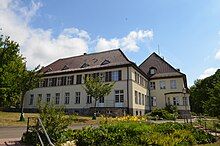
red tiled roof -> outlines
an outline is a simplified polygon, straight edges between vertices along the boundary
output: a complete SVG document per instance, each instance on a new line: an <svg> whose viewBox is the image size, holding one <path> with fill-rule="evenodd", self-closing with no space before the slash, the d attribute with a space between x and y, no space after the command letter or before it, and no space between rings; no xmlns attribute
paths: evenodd
<svg viewBox="0 0 220 146"><path fill-rule="evenodd" d="M71 71L80 70L97 68L115 66L128 64L132 64L132 62L128 60L121 50L119 49L114 49L116 50L111 50L102 52L87 54L66 58L60 59L50 64L42 69L43 72L47 74L51 74L54 73Z"/></svg>
<svg viewBox="0 0 220 146"><path fill-rule="evenodd" d="M158 55L155 52L153 53L139 66L142 71L144 71L145 74L149 75L149 69L152 67L156 68L156 74L171 73L175 72L176 73L182 74L163 59Z"/></svg>

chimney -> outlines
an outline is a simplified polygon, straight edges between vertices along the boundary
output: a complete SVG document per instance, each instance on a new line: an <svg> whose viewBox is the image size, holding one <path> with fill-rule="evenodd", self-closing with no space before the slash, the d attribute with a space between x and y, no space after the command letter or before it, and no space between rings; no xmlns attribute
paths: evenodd
<svg viewBox="0 0 220 146"><path fill-rule="evenodd" d="M175 69L180 72L180 69L179 68Z"/></svg>

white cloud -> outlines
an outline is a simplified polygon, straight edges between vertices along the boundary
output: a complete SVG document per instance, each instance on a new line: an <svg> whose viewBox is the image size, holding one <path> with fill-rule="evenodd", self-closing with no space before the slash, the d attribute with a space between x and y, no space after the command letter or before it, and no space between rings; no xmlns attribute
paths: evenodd
<svg viewBox="0 0 220 146"><path fill-rule="evenodd" d="M216 52L215 56L215 60L216 59L220 60L220 49Z"/></svg>
<svg viewBox="0 0 220 146"><path fill-rule="evenodd" d="M109 49L116 48L120 48L125 51L130 51L137 52L139 49L138 43L140 42L144 42L153 38L153 31L149 30L140 30L136 31L132 31L126 36L122 38L116 38L108 40L107 41L104 37L103 39L102 37L97 40L96 51L111 50Z"/></svg>
<svg viewBox="0 0 220 146"><path fill-rule="evenodd" d="M218 68L209 68L205 70L199 77L199 79L203 79L212 75L216 72Z"/></svg>
<svg viewBox="0 0 220 146"><path fill-rule="evenodd" d="M54 30L50 29L34 28L30 26L30 23L37 14L38 10L43 6L41 2L31 1L29 6L25 6L20 0L1 0L0 5L0 22L1 34L6 35L11 37L11 39L19 43L22 54L26 57L27 63L28 68L33 68L39 64L44 66L60 58L78 55L88 52L89 45L96 45L95 51L100 51L118 48L120 48L125 51L134 51L134 52L139 50L138 44L141 42L145 42L153 38L153 31L149 30L138 30L129 32L127 36L120 38L107 39L100 37L97 39L91 40L89 33L84 30L78 29L74 27L68 28L63 29L62 32L55 37L52 35Z"/></svg>
<svg viewBox="0 0 220 146"><path fill-rule="evenodd" d="M88 51L88 42L90 39L89 35L86 31L75 28L67 28L62 31L57 37L52 37L52 30L44 30L40 28L32 28L29 24L31 20L35 15L37 11L42 5L41 3L32 1L30 7L23 6L21 2L17 1L3 0L0 4L0 28L2 28L2 33L11 37L12 40L16 40L20 45L21 50L22 54L26 57L28 67L31 68L38 65L38 64L45 65L59 58L64 57L77 55L82 54Z"/></svg>

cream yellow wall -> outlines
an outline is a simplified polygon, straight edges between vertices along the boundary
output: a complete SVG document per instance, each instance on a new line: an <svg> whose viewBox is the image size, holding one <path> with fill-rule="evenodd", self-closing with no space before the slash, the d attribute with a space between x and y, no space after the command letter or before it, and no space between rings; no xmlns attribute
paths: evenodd
<svg viewBox="0 0 220 146"><path fill-rule="evenodd" d="M182 91L184 87L184 82L182 77L178 77L178 78L159 79L154 79L149 81L151 82L155 82L156 89L154 90L149 91L151 92L151 97L156 97L157 99L157 107L161 108L165 107L166 103L165 104L165 95L164 95L165 93L174 92L182 92ZM171 89L170 84L170 80L176 80L176 82L177 88L175 89ZM171 97L180 97L178 98L182 99L183 95L182 93L178 94L172 94L166 95L168 98L168 96ZM161 81L165 81L166 89L160 89L160 84L159 82ZM182 105L182 100L180 100L180 101ZM189 97L188 93L186 96ZM180 106L179 108L181 108ZM188 102L189 104L189 101Z"/></svg>
<svg viewBox="0 0 220 146"><path fill-rule="evenodd" d="M67 74L70 75L74 75L74 85L70 85L51 87L47 87L37 88L27 92L25 96L24 105L25 108L35 108L36 106L37 100L37 96L38 94L42 94L43 96L43 101L41 102L46 102L46 94L51 94L51 100L54 100L55 103L55 95L56 93L60 93L60 104L58 105L65 105L66 108L89 108L90 106L94 106L94 100L92 105L90 104L86 104L87 96L87 95L83 87L81 86L84 84L80 84L76 85L76 76L79 74L83 75L92 73L101 72L114 71L121 70L122 72L122 80L120 81L115 82L113 89L109 95L105 97L105 99L104 106L113 107L114 107L115 95L114 91L117 90L123 90L124 92L124 106L127 106L127 68L125 67L121 68L118 68L106 70L102 70L90 72L81 73L73 74ZM81 92L80 100L80 104L75 104L75 92ZM64 97L66 92L69 92L70 94L70 103L68 104L64 104L65 97ZM29 106L30 94L34 94L34 104ZM64 75L61 75L57 76L52 76L49 78L57 77L66 76Z"/></svg>

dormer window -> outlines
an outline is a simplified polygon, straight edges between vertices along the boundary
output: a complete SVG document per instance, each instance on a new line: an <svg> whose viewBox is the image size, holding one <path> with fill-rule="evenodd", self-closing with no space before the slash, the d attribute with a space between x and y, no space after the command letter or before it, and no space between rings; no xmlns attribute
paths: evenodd
<svg viewBox="0 0 220 146"><path fill-rule="evenodd" d="M86 63L85 63L80 67L83 68L88 67L90 65Z"/></svg>
<svg viewBox="0 0 220 146"><path fill-rule="evenodd" d="M110 63L110 61L108 60L104 60L101 64L101 65L105 65Z"/></svg>
<svg viewBox="0 0 220 146"><path fill-rule="evenodd" d="M49 72L53 70L51 69L53 68L49 67L46 72Z"/></svg>
<svg viewBox="0 0 220 146"><path fill-rule="evenodd" d="M66 65L62 68L62 70L66 70L70 68L68 67L70 66Z"/></svg>
<svg viewBox="0 0 220 146"><path fill-rule="evenodd" d="M155 67L151 67L149 70L149 74L152 75L156 74L156 70L157 71Z"/></svg>

